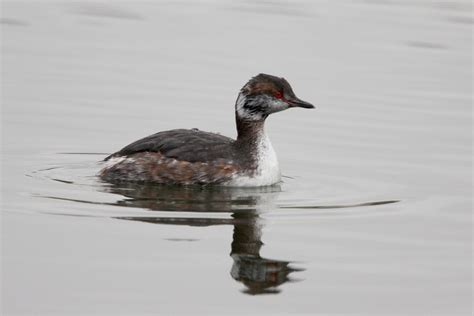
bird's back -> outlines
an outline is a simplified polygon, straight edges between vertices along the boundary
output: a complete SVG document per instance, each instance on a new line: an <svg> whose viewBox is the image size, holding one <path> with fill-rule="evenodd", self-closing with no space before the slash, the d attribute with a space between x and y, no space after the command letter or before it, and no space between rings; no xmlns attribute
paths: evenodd
<svg viewBox="0 0 474 316"><path fill-rule="evenodd" d="M128 145L119 151L105 158L106 161L115 157L128 157L141 152L152 152L159 153L168 158L173 158L179 161L196 162L209 162L218 159L232 160L234 155L233 146L234 140L228 137L213 133L201 131L197 129L177 129L167 131L159 132L134 142Z"/></svg>
<svg viewBox="0 0 474 316"><path fill-rule="evenodd" d="M100 173L101 178L110 182L148 182L168 184L220 184L228 182L242 169L235 161L234 140L218 134L200 131L196 129L177 129L154 134L134 142L106 158L107 165Z"/></svg>

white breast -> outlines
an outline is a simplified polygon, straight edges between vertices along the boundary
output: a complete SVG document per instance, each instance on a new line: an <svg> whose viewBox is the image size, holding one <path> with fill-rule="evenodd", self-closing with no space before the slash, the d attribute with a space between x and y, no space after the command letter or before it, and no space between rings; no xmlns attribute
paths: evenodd
<svg viewBox="0 0 474 316"><path fill-rule="evenodd" d="M257 169L255 173L250 176L242 175L236 175L234 179L228 184L231 186L246 186L250 187L255 186L266 186L275 184L281 181L281 174L276 154L268 137L264 134L260 139L257 149Z"/></svg>

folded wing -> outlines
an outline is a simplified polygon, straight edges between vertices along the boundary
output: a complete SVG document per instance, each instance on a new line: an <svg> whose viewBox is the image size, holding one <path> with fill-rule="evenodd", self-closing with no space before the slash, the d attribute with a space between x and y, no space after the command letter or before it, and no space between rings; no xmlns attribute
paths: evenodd
<svg viewBox="0 0 474 316"><path fill-rule="evenodd" d="M233 160L233 153L231 149L234 140L218 134L200 131L196 129L178 129L174 130L160 132L141 139L130 144L119 151L105 158L105 160L115 157L124 157L143 152L155 152L160 153L168 158L173 158L181 161L194 162L210 162L218 159Z"/></svg>

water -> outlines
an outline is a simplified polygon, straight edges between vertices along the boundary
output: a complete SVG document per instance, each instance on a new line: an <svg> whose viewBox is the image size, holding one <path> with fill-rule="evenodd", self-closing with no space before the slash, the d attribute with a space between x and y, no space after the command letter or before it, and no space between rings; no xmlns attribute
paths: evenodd
<svg viewBox="0 0 474 316"><path fill-rule="evenodd" d="M2 297L4 314L250 314L461 315L471 315L472 105L472 15L469 1L436 2L432 1L351 1L179 2L2 2ZM266 125L285 177L281 186L262 189L211 189L146 186L111 186L96 179L102 157L137 139L158 131L185 127L217 132L235 137L233 105L239 88L252 76L260 72L286 76L299 97L316 105L316 111L292 110L271 116Z"/></svg>

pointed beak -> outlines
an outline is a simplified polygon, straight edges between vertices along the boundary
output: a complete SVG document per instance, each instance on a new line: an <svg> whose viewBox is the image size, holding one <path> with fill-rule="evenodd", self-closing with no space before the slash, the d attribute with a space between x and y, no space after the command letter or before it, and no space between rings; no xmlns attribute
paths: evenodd
<svg viewBox="0 0 474 316"><path fill-rule="evenodd" d="M290 100L288 100L288 103L290 107L298 107L310 109L314 109L316 107L310 103L299 99L295 97L294 99Z"/></svg>

